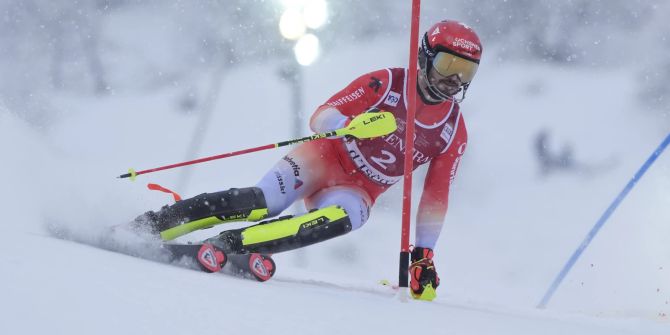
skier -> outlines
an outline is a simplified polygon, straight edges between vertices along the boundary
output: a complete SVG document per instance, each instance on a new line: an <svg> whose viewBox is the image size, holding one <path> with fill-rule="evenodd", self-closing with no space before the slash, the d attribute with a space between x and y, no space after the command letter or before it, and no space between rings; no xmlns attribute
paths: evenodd
<svg viewBox="0 0 670 335"><path fill-rule="evenodd" d="M396 118L398 126L396 132L380 137L362 140L351 137L318 140L301 144L285 156L253 187L226 190L214 193L205 193L139 216L134 222L138 226L146 226L155 234L184 223L202 220L215 224L224 221L257 221L278 215L296 201L302 199L310 212L302 215L281 217L245 228L225 231L205 241L198 255L199 263L210 271L219 271L230 255L254 255L252 270L259 280L267 280L274 272L274 263L268 255L302 247L342 235L359 228L368 220L370 210L378 196L403 178L407 102L407 90L416 88L407 87L407 70L403 68L388 68L364 74L319 106L310 119L311 130L320 133L344 127L356 115L377 110L390 111ZM419 205L416 226L416 239L411 255L410 284L413 297L420 298L426 287L437 288L439 280L433 261L433 250L441 230L447 209L449 190L467 143L466 127L459 106L477 70L482 51L480 40L471 28L459 22L447 20L434 24L423 34L418 55L417 102L413 159L415 168L430 163Z"/></svg>

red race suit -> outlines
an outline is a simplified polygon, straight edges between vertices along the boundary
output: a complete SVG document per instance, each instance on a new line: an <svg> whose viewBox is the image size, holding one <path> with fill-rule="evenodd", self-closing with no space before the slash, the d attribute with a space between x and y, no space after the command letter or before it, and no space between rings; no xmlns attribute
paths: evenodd
<svg viewBox="0 0 670 335"><path fill-rule="evenodd" d="M395 132L381 137L370 139L337 138L328 140L342 167L355 180L357 185L364 189L373 201L388 188L403 178L405 151L405 135L407 108L407 70L402 68L390 68L376 71L360 76L317 108L310 121L311 130L320 133L343 127L351 118L375 108L390 112L396 117L398 127ZM438 104L426 104L418 97L416 110L413 158L414 169L423 164L429 164L417 215L416 234L416 246L433 248L440 233L448 206L449 191L467 144L467 131L458 103L453 100L448 100Z"/></svg>

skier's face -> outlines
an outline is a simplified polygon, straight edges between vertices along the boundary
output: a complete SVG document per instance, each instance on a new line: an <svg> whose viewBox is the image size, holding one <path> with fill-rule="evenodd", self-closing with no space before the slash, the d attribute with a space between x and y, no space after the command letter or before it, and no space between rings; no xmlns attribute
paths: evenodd
<svg viewBox="0 0 670 335"><path fill-rule="evenodd" d="M430 69L428 75L428 79L431 85L441 93L448 96L453 96L457 94L461 89L463 83L460 78L457 74L453 74L448 76L442 76L434 67Z"/></svg>

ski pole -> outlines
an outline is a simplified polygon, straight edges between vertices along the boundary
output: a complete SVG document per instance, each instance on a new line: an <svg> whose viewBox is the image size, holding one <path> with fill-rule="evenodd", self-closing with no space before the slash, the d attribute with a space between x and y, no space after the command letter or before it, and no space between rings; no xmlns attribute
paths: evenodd
<svg viewBox="0 0 670 335"><path fill-rule="evenodd" d="M138 171L129 168L128 173L120 175L116 178L129 178L133 180L139 175L190 165L196 164L219 159L270 149L301 143L308 142L319 139L337 136L344 136L349 135L361 139L377 137L389 134L395 131L397 127L395 118L391 112L368 112L357 116L345 127L328 132L313 135L297 139L290 140L232 152L211 156L155 168Z"/></svg>
<svg viewBox="0 0 670 335"><path fill-rule="evenodd" d="M545 308L560 284L596 235L615 210L623 200L658 157L670 143L670 133L661 143L635 174L633 177L610 205L586 236L579 246L574 252L554 280L536 307L541 309Z"/></svg>

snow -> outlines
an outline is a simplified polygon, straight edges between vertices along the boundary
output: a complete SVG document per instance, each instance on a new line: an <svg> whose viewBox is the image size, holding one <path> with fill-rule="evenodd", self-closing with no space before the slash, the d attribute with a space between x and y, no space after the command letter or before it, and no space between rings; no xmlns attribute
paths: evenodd
<svg viewBox="0 0 670 335"><path fill-rule="evenodd" d="M498 333L593 334L597 332L612 334L624 334L635 326L635 322L591 320L577 316L557 316L536 312L517 312L443 301L428 303L415 302L401 303L389 294L376 294L285 280L281 277L264 284L224 276L212 275L145 261L67 242L43 237L35 239L45 248L58 251L58 256L40 268L48 277L49 284L45 285L45 276L36 275L28 266L14 265L11 275L21 279L22 284L6 293L13 308L4 311L3 332L33 334L47 331L54 334L79 333L114 334L162 334L223 332L269 334L286 333L305 334L317 332L327 334L372 332L394 334L421 331L444 333L477 334ZM25 322L28 315L39 322Z"/></svg>
<svg viewBox="0 0 670 335"><path fill-rule="evenodd" d="M670 254L669 155L663 154L621 205L567 277L546 310L534 309L545 290L597 219L669 130L665 120L639 110L635 97L631 68L612 71L558 68L540 64L500 64L486 57L463 105L471 141L454 186L447 220L434 254L442 282L436 302L400 301L392 289L378 285L379 279L397 279L400 214L400 186L382 197L365 227L346 236L294 252L274 255L279 269L272 281L260 283L219 274L213 275L132 257L52 237L48 225L69 229L91 241L106 228L171 201L169 195L146 190L145 184L153 181L169 188L177 184L181 171L167 171L141 177L135 183L114 178L131 167L143 169L181 161L194 131L206 131L201 157L292 138L288 87L276 76L273 63L240 68L226 75L211 128L196 130L196 115L178 112L175 102L180 86L146 91L118 91L102 99L60 94L54 98L59 118L45 129L34 129L15 115L22 111L0 110L0 174L4 191L0 193L3 221L0 225L0 334L183 334L187 333L312 334L374 333L499 334L670 334ZM394 47L393 40L379 39L358 50L346 49L330 54L305 71L307 109L301 115L306 123L311 109L361 73L386 66L405 66L405 53L382 52ZM278 149L190 167L193 176L187 188L174 190L185 196L252 184L289 149ZM554 145L573 144L577 162L604 166L593 174L566 171L541 179L532 149L534 135L542 128L550 128ZM183 240L204 238L217 232L213 229L193 234Z"/></svg>

